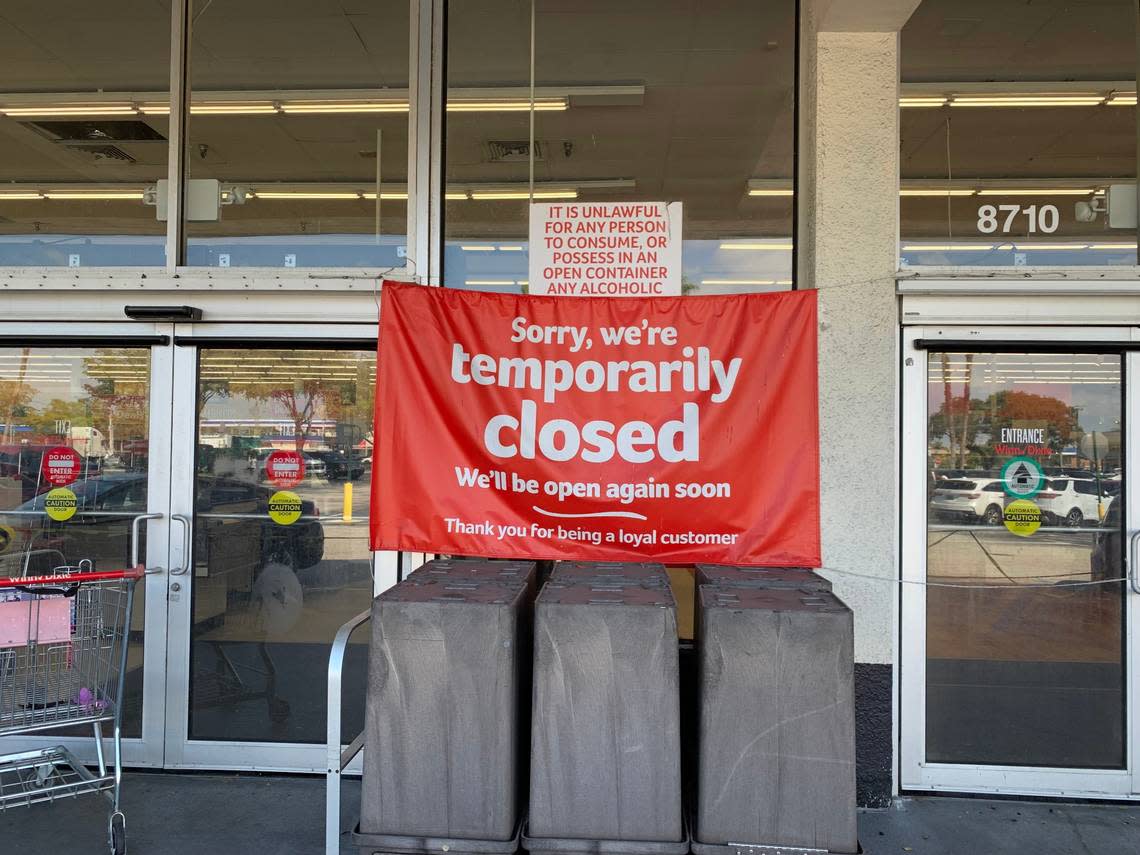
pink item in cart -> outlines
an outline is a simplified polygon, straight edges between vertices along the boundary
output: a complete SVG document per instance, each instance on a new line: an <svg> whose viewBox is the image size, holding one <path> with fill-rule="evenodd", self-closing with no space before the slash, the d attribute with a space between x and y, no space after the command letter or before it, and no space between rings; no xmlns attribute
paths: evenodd
<svg viewBox="0 0 1140 855"><path fill-rule="evenodd" d="M74 704L85 708L90 711L101 710L107 707L106 702L98 699L93 691L87 687L82 687L73 701Z"/></svg>
<svg viewBox="0 0 1140 855"><path fill-rule="evenodd" d="M49 644L71 641L71 609L69 600L61 596L28 600L0 602L0 647L11 647L24 646L30 643Z"/></svg>

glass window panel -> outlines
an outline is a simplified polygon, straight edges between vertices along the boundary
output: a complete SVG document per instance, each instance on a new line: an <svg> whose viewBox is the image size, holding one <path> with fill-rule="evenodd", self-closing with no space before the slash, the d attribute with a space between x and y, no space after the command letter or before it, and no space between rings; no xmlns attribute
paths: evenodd
<svg viewBox="0 0 1140 855"><path fill-rule="evenodd" d="M158 221L155 207L145 203L146 191L167 174L170 13L168 4L113 0L97 4L71 2L52 4L50 12L40 3L11 0L0 8L0 266L123 266L164 264L165 224Z"/></svg>
<svg viewBox="0 0 1140 855"><path fill-rule="evenodd" d="M930 353L928 375L928 422L929 486L927 561L927 613L926 758L929 762L1067 767L1122 768L1124 760L1123 582L1122 535L1121 359L1120 355ZM1018 528L1026 509L1012 503L1031 503L1027 520L1039 519L1040 528Z"/></svg>
<svg viewBox="0 0 1140 855"><path fill-rule="evenodd" d="M0 347L0 574L7 577L51 572L56 568L90 560L95 570L119 570L131 565L131 519L147 510L150 353L145 349L68 349L37 347ZM143 690L144 585L139 583L135 590L123 708L123 735L140 737ZM44 479L42 462L45 451L58 446L72 447L81 457L80 476L66 488L76 495L77 512L69 520L55 521L44 512L44 500L52 485ZM145 539L140 545L140 554L145 556Z"/></svg>
<svg viewBox="0 0 1140 855"><path fill-rule="evenodd" d="M191 739L317 743L325 739L325 700L323 689L330 643L340 625L366 608L372 597L371 564L367 527L371 474L371 432L376 359L374 351L328 350L208 350L200 354L193 574L190 709ZM367 633L356 633L345 663L346 733L362 728ZM305 462L303 481L293 488L273 484L265 463L274 449L301 452ZM270 516L269 500L280 490L288 490L301 499L300 518L280 523Z"/></svg>
<svg viewBox="0 0 1140 855"><path fill-rule="evenodd" d="M536 199L570 198L588 202L661 201L683 203L683 292L707 294L788 289L792 279L793 141L795 10L794 2L751 3L740 0L718 4L716 15L689 3L564 3L536 0L534 163ZM444 270L447 286L518 292L526 289L530 142L530 4L513 0L467 0L449 5L448 88ZM493 106L473 107L480 98Z"/></svg>
<svg viewBox="0 0 1140 855"><path fill-rule="evenodd" d="M981 0L923 0L901 33L901 260L903 265L1136 265L1136 218L1127 228L1111 225L1105 209L1134 202L1136 167L1136 5L1128 0L1106 0L1096 3L988 3Z"/></svg>
<svg viewBox="0 0 1140 855"><path fill-rule="evenodd" d="M188 224L188 260L191 265L246 267L403 267L407 212L409 5L406 1L273 3L242 0L197 0L192 44L188 168L190 179L217 182L222 205Z"/></svg>

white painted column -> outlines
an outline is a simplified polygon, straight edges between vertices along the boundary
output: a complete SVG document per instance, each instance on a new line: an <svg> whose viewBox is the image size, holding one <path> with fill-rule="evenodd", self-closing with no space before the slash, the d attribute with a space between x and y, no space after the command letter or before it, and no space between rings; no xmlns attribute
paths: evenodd
<svg viewBox="0 0 1140 855"><path fill-rule="evenodd" d="M897 791L898 693L899 459L898 306L895 281L898 263L899 136L898 132L899 30L920 0L803 0L801 22L798 280L800 287L818 289L820 310L819 347L821 474L821 525L824 568L838 595L853 609L855 619L857 786L861 804L883 807Z"/></svg>

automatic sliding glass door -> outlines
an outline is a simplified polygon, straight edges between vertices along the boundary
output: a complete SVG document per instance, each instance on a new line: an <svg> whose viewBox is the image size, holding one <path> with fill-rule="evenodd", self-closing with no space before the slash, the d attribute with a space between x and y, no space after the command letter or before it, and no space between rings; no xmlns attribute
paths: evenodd
<svg viewBox="0 0 1140 855"><path fill-rule="evenodd" d="M66 568L126 569L136 557L153 571L137 585L131 621L122 714L125 760L134 765L162 765L164 742L165 595L168 539L168 469L171 354L168 335L139 335L139 326L71 328L66 336L31 335L14 325L4 325L0 351L0 575L8 577L68 572ZM64 739L83 760L95 757L91 739L82 736ZM76 703L72 698L58 697L43 703ZM48 466L52 459L69 461L70 465ZM6 702L21 703L10 695ZM88 687L97 694L101 686Z"/></svg>
<svg viewBox="0 0 1140 855"><path fill-rule="evenodd" d="M904 580L903 603L903 787L1122 796L1132 792L1134 705L1130 703L1136 657L1129 626L1137 600L1127 584L1126 544L1131 514L1126 406L1128 366L1135 357L1118 348L1001 343L990 349L980 340L976 346L912 346L905 366L904 495Z"/></svg>
<svg viewBox="0 0 1140 855"><path fill-rule="evenodd" d="M171 718L174 764L307 770L321 767L326 726L324 685L329 647L339 625L369 606L373 593L372 560L367 533L376 355L374 345L335 339L313 340L311 326L304 343L229 341L195 344L193 339L179 339L179 370L190 393L176 410L181 454L175 455L176 499L191 511L191 548L173 623L171 675L182 701ZM366 648L360 637L351 648L346 667L347 709L361 716ZM357 732L363 723L349 720L345 732Z"/></svg>

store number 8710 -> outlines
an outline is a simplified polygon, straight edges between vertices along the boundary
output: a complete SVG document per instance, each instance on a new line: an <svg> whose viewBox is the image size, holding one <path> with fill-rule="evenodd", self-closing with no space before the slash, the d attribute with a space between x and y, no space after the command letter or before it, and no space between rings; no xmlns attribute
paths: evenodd
<svg viewBox="0 0 1140 855"><path fill-rule="evenodd" d="M1052 204L1023 206L1014 204L991 205L987 204L978 208L977 228L980 233L991 234L999 231L1005 235L1011 232L1019 216L1024 216L1026 220L1026 230L1028 234L1041 233L1052 234L1058 229L1060 221L1058 208Z"/></svg>

